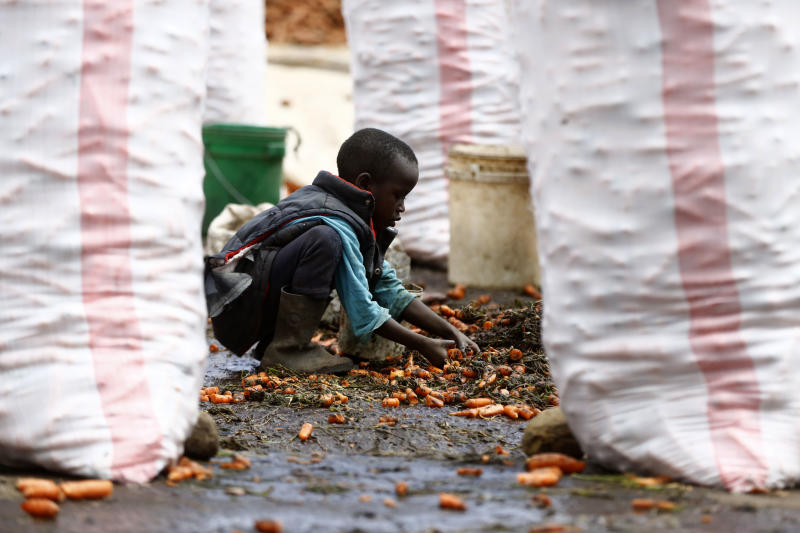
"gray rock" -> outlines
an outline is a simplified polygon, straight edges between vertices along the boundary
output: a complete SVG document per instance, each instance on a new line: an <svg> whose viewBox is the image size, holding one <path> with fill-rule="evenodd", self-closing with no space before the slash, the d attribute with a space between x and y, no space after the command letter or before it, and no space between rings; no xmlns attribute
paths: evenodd
<svg viewBox="0 0 800 533"><path fill-rule="evenodd" d="M522 449L528 455L547 452L559 452L570 456L579 458L583 456L583 452L569 427L560 407L552 407L542 412L531 420L525 430L522 441Z"/></svg>
<svg viewBox="0 0 800 533"><path fill-rule="evenodd" d="M186 440L184 444L184 455L190 458L205 461L216 455L219 449L219 435L214 420L208 412L201 411L189 437Z"/></svg>

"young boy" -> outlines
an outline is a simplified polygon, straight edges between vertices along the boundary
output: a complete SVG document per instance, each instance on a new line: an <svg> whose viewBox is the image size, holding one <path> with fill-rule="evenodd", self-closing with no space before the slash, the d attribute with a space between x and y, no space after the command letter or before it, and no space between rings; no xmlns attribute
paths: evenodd
<svg viewBox="0 0 800 533"><path fill-rule="evenodd" d="M336 288L356 336L363 339L374 333L418 351L437 367L444 364L448 348L478 351L476 344L406 291L383 256L397 232L393 227L404 211L404 199L418 183L418 162L409 145L382 130L368 128L357 131L341 145L337 158L338 176L321 170L311 186L304 187L250 220L230 240L223 251L209 258L206 281L209 311L217 338L235 353L242 353L258 340L255 354L264 369L279 364L296 371L314 373L344 373L354 365L350 359L334 356L311 340L328 302L331 289ZM443 339L432 339L403 328L399 321L404 320Z"/></svg>

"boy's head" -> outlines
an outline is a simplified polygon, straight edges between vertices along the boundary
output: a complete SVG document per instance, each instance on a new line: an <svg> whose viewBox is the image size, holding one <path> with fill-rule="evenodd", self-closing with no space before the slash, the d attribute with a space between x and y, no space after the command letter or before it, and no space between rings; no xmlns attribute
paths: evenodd
<svg viewBox="0 0 800 533"><path fill-rule="evenodd" d="M343 143L338 153L337 162L339 176L360 188L371 192L375 201L373 220L376 229L382 229L387 226L394 226L404 210L404 201L406 196L416 185L419 176L417 159L412 149L403 141L381 130L370 128L366 128L356 132Z"/></svg>

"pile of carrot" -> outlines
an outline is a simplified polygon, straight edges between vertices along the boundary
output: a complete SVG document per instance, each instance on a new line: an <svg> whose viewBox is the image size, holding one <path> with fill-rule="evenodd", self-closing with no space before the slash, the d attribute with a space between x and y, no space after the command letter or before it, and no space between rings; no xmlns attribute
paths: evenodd
<svg viewBox="0 0 800 533"><path fill-rule="evenodd" d="M58 484L52 480L39 478L21 478L17 480L16 487L26 499L20 506L24 511L34 517L51 519L57 515L60 509L57 502L61 502L66 498L75 500L108 498L113 492L113 485L111 481L95 479L76 481L65 481Z"/></svg>

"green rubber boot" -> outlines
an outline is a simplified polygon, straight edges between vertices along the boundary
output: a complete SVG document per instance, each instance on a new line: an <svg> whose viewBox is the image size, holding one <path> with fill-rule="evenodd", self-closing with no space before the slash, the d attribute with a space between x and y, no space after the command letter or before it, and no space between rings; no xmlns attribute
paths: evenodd
<svg viewBox="0 0 800 533"><path fill-rule="evenodd" d="M281 292L273 339L265 350L261 359L260 370L280 365L299 373L343 373L349 371L353 366L352 360L334 355L318 344L310 342L328 303L327 299L314 299L307 296L291 293L284 287Z"/></svg>

